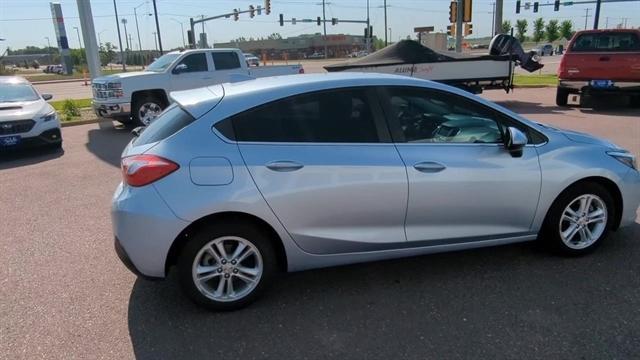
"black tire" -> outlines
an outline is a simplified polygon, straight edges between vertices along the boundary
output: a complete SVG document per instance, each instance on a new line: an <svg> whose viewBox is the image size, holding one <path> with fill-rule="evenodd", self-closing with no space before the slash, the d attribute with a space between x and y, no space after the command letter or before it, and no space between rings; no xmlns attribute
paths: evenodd
<svg viewBox="0 0 640 360"><path fill-rule="evenodd" d="M226 221L226 222L202 228L183 248L178 258L177 264L179 281L184 292L194 303L209 309L219 311L228 311L240 309L255 301L259 296L269 285L277 271L277 257L269 236L259 229L244 222L236 221ZM256 286L245 296L236 300L228 301L219 301L207 296L200 291L193 278L192 269L197 256L201 249L212 241L223 237L238 237L250 242L258 251L262 260L262 273ZM220 283L214 282L212 287ZM236 278L236 284L241 280ZM234 279L233 274L230 279ZM211 281L220 281L221 279Z"/></svg>
<svg viewBox="0 0 640 360"><path fill-rule="evenodd" d="M635 95L637 96L631 96L629 99L631 108L640 108L640 95Z"/></svg>
<svg viewBox="0 0 640 360"><path fill-rule="evenodd" d="M132 121L135 126L144 126L149 125L144 123L140 117L141 109L143 107L149 108L147 104L152 104L158 107L161 111L165 109L167 105L164 100L158 97L151 94L144 94L135 97L132 105L131 114Z"/></svg>
<svg viewBox="0 0 640 360"><path fill-rule="evenodd" d="M559 87L557 88L556 99L556 104L563 107L567 106L569 94L569 92L565 89Z"/></svg>
<svg viewBox="0 0 640 360"><path fill-rule="evenodd" d="M574 256L584 255L593 251L598 247L607 236L609 231L616 216L613 198L607 189L597 183L591 182L582 182L572 186L559 195L549 210L546 217L540 234L542 239L551 250L563 255ZM563 214L566 208L575 200L582 195L596 195L605 204L607 217L601 235L589 245L583 248L578 249L570 247L564 242L561 236L561 229L563 228L561 223ZM580 234L575 235L580 237Z"/></svg>

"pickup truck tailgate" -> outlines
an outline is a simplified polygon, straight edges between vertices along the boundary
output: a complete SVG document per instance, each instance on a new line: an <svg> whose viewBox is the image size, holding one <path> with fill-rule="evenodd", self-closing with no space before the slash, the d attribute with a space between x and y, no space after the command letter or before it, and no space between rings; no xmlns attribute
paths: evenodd
<svg viewBox="0 0 640 360"><path fill-rule="evenodd" d="M640 81L640 39L639 32L631 30L627 32L608 32L579 34L572 42L567 52L562 58L558 73L560 79L585 80L598 79L620 81Z"/></svg>

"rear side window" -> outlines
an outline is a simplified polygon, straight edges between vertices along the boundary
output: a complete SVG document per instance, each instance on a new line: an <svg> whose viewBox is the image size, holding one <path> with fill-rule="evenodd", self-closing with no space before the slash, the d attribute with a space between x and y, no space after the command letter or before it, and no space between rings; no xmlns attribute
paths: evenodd
<svg viewBox="0 0 640 360"><path fill-rule="evenodd" d="M366 91L362 89L346 89L311 93L295 96L263 105L235 116L220 123L215 127L224 135L239 141L266 142L303 142L326 143L371 143L380 142ZM225 125L225 121L231 121L233 129L233 135Z"/></svg>
<svg viewBox="0 0 640 360"><path fill-rule="evenodd" d="M195 119L190 115L178 106L174 104L168 108L146 127L139 137L134 140L134 145L144 145L162 140L172 135L193 122Z"/></svg>
<svg viewBox="0 0 640 360"><path fill-rule="evenodd" d="M214 52L210 54L212 54L214 65L216 70L222 70L235 69L240 67L240 62L238 56L235 52Z"/></svg>
<svg viewBox="0 0 640 360"><path fill-rule="evenodd" d="M578 36L572 45L571 51L578 52L615 52L636 51L640 51L640 40L636 34L631 32L604 32L600 33L586 33Z"/></svg>

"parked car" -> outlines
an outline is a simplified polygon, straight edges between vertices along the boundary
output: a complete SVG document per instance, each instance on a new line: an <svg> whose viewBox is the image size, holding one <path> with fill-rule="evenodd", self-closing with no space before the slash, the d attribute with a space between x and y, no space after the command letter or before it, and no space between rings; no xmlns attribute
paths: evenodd
<svg viewBox="0 0 640 360"><path fill-rule="evenodd" d="M543 56L547 55L549 56L553 55L554 51L553 46L550 44L545 44L534 49L534 50L539 56Z"/></svg>
<svg viewBox="0 0 640 360"><path fill-rule="evenodd" d="M100 77L92 80L93 100L93 107L97 117L112 118L123 123L133 122L137 125L146 126L170 104L169 92L207 86L224 82L230 82L263 77L304 73L302 65L286 65L249 68L240 49L194 49L170 52L158 58L143 71L123 73Z"/></svg>
<svg viewBox="0 0 640 360"><path fill-rule="evenodd" d="M40 95L26 79L16 76L0 76L0 153L10 149L38 146L47 146L59 149L62 145L62 140L58 115L52 106L45 101L53 97L48 94Z"/></svg>
<svg viewBox="0 0 640 360"><path fill-rule="evenodd" d="M280 270L291 271L534 240L538 238L565 255L585 254L595 249L612 229L634 222L640 198L640 177L632 154L608 142L585 134L553 128L532 122L491 102L443 84L401 76L365 73L335 73L267 78L172 93L173 104L124 149L121 160L123 180L113 195L112 214L116 253L132 271L144 277L163 278L174 266L186 295L199 304L216 310L238 309L255 299Z"/></svg>
<svg viewBox="0 0 640 360"><path fill-rule="evenodd" d="M310 55L307 55L306 58L309 59L324 59L324 54L319 52L315 52Z"/></svg>
<svg viewBox="0 0 640 360"><path fill-rule="evenodd" d="M595 96L606 94L615 94L628 95L632 97L632 104L640 104L640 30L626 29L609 29L605 30L589 30L577 32L570 41L558 67L558 74L559 84L557 88L556 103L560 106L566 106L569 94L577 94ZM582 104L585 96L581 96Z"/></svg>
<svg viewBox="0 0 640 360"><path fill-rule="evenodd" d="M256 56L250 53L245 53L243 54L248 65L249 66L259 66L260 64L260 59Z"/></svg>

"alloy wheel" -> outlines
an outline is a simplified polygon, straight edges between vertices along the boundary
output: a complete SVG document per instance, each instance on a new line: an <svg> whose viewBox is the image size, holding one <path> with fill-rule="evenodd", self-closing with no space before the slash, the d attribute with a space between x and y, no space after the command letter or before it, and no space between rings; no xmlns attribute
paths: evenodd
<svg viewBox="0 0 640 360"><path fill-rule="evenodd" d="M559 227L560 236L564 244L571 249L584 249L594 244L601 236L605 230L608 219L607 207L601 198L592 194L584 194L572 200L564 210L561 217Z"/></svg>
<svg viewBox="0 0 640 360"><path fill-rule="evenodd" d="M152 102L146 102L141 105L138 111L138 117L140 121L144 126L148 126L157 116L161 114L162 110L159 104Z"/></svg>

